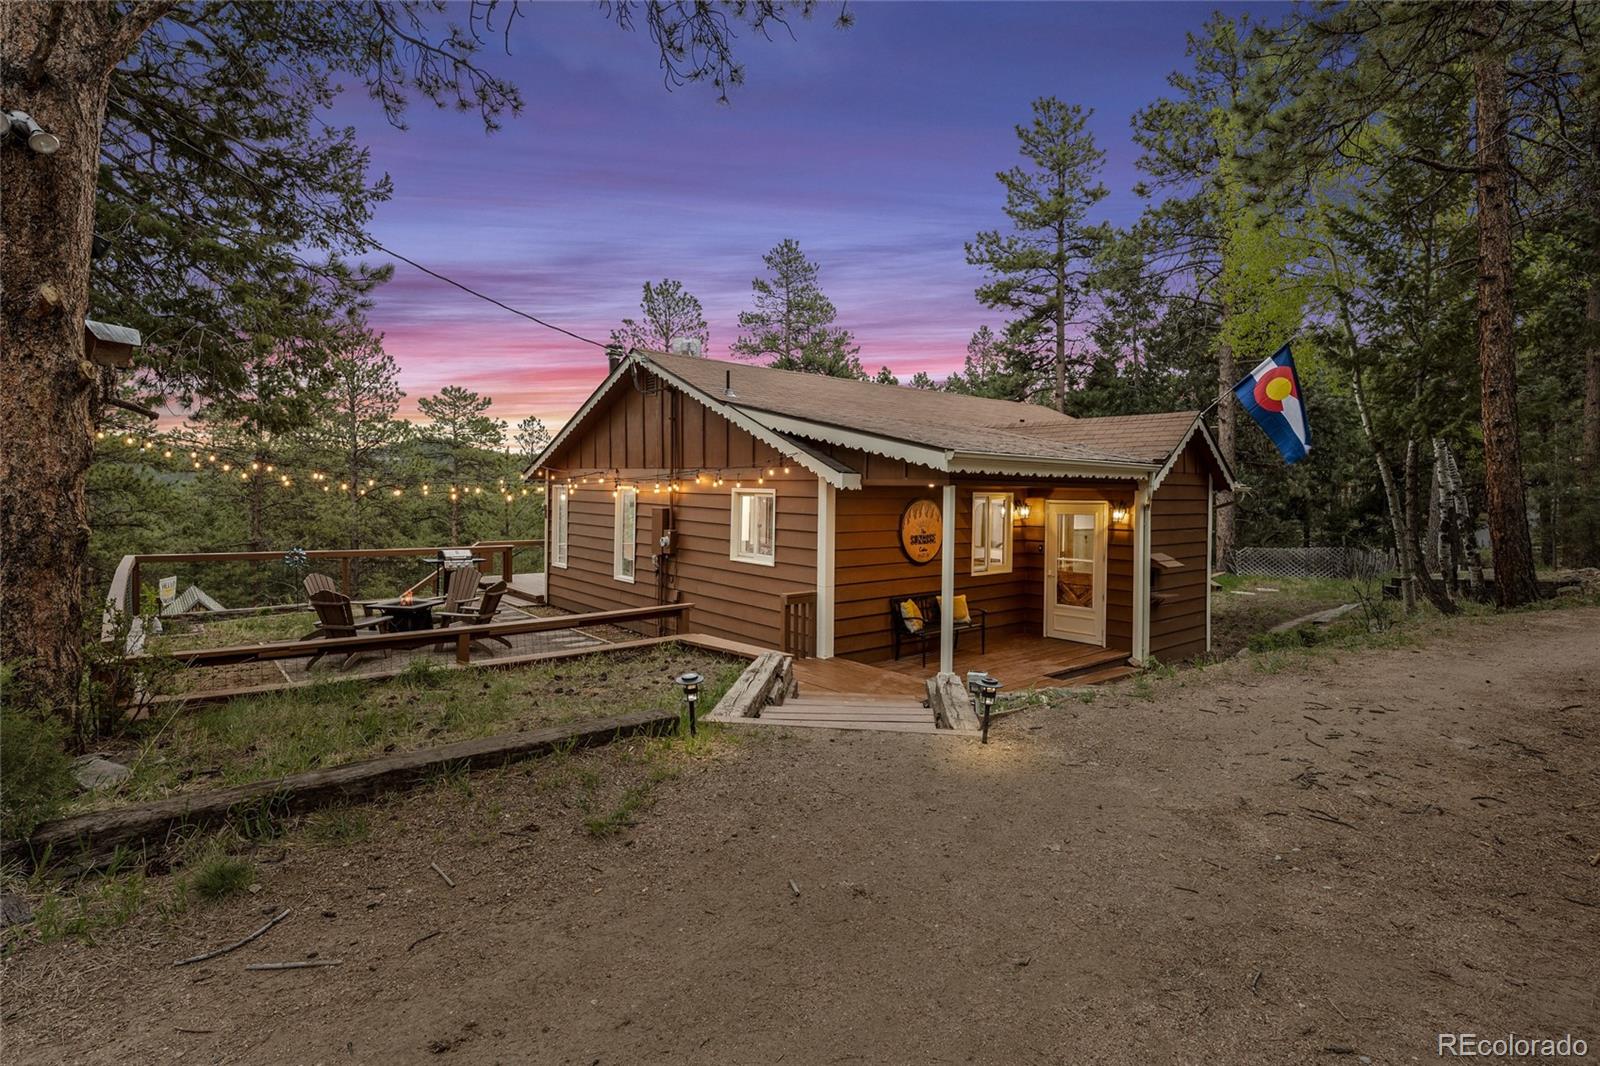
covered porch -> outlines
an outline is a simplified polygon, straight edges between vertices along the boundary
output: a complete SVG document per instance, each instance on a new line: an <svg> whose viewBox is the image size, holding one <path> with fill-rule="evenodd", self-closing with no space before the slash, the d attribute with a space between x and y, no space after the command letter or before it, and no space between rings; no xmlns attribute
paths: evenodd
<svg viewBox="0 0 1600 1066"><path fill-rule="evenodd" d="M976 634L962 637L954 655L954 671L962 676L973 671L987 672L998 678L1009 692L1104 683L1133 674L1126 651L1102 648L1012 631L991 635L987 652L981 651ZM792 666L802 694L859 694L890 697L913 696L920 699L926 694L926 680L940 670L935 655L923 666L920 655L910 654L898 660L883 659L869 664L846 659L797 658Z"/></svg>

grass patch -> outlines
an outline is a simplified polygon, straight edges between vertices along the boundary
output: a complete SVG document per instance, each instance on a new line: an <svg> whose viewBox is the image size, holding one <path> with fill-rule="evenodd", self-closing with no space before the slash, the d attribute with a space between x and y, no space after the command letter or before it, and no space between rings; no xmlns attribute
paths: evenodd
<svg viewBox="0 0 1600 1066"><path fill-rule="evenodd" d="M194 866L185 883L187 892L206 902L218 902L248 890L255 881L255 869L248 860L221 852L216 852L203 858Z"/></svg>
<svg viewBox="0 0 1600 1066"><path fill-rule="evenodd" d="M132 762L133 776L116 791L80 798L79 811L266 779L454 741L637 711L678 711L683 701L674 676L693 667L708 678L701 706L711 708L746 665L743 661L669 644L644 651L594 656L501 670L454 670L414 667L386 682L336 681L186 709L137 725L131 741L139 752ZM239 835L254 841L276 835L275 814L265 810L239 813Z"/></svg>
<svg viewBox="0 0 1600 1066"><path fill-rule="evenodd" d="M202 620L163 620L164 632L149 641L148 649L153 653L233 646L298 639L316 627L316 615L308 611L287 611Z"/></svg>
<svg viewBox="0 0 1600 1066"><path fill-rule="evenodd" d="M1214 579L1220 587L1212 595L1212 643L1214 656L1225 658L1246 647L1251 638L1263 634L1274 626L1308 614L1357 601L1356 582L1346 579L1321 579L1265 578L1218 573Z"/></svg>
<svg viewBox="0 0 1600 1066"><path fill-rule="evenodd" d="M340 808L315 812L307 819L306 834L309 839L317 843L333 845L346 845L362 842L370 838L372 831L371 819L366 810L357 808Z"/></svg>

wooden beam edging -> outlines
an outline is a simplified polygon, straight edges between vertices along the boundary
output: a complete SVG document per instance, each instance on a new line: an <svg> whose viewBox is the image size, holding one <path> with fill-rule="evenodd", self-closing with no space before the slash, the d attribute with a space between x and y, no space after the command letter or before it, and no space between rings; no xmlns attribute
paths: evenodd
<svg viewBox="0 0 1600 1066"><path fill-rule="evenodd" d="M767 651L756 657L734 682L706 718L712 721L734 721L746 718L758 717L762 708L773 703L782 703L787 697L792 680L792 657L776 651Z"/></svg>
<svg viewBox="0 0 1600 1066"><path fill-rule="evenodd" d="M1 853L6 861L32 862L46 854L94 868L119 848L164 844L185 829L208 828L269 803L277 815L298 814L420 784L443 770L494 768L560 751L597 746L635 735L658 735L677 731L681 714L676 711L647 710L529 731L475 739L186 796L179 796L118 809L88 813L45 823L27 841L8 843Z"/></svg>
<svg viewBox="0 0 1600 1066"><path fill-rule="evenodd" d="M981 723L973 707L971 698L959 674L943 671L926 680L929 703L940 727L958 731L976 733L981 730Z"/></svg>
<svg viewBox="0 0 1600 1066"><path fill-rule="evenodd" d="M595 655L644 650L666 644L691 643L677 635L642 637L636 640L597 644L583 647L494 658L482 657L463 665L452 659L433 662L438 670L489 669L539 665ZM157 696L149 701L152 707L209 704L238 698L314 687L318 685L393 681L401 677L405 666L390 672L322 675L288 683L238 687L207 692L179 693Z"/></svg>

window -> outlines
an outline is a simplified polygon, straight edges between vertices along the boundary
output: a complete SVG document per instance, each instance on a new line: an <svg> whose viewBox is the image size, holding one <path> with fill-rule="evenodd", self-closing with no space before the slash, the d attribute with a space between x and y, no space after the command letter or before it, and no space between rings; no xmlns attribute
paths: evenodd
<svg viewBox="0 0 1600 1066"><path fill-rule="evenodd" d="M1012 496L1008 493L974 493L973 501L971 536L972 548L971 574L1000 574L1012 572Z"/></svg>
<svg viewBox="0 0 1600 1066"><path fill-rule="evenodd" d="M614 576L617 580L630 583L634 581L637 533L637 489L633 487L618 487L615 498L614 545Z"/></svg>
<svg viewBox="0 0 1600 1066"><path fill-rule="evenodd" d="M568 564L568 504L567 493L564 489L554 494L550 519L551 524L550 541L551 564L556 567L565 569Z"/></svg>
<svg viewBox="0 0 1600 1066"><path fill-rule="evenodd" d="M733 489L731 499L730 556L732 560L771 566L775 564L776 502L774 490Z"/></svg>

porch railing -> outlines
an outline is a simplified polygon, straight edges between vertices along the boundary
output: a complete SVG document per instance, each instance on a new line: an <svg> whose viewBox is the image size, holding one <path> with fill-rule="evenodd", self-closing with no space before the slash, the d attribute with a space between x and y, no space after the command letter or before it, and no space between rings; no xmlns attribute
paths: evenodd
<svg viewBox="0 0 1600 1066"><path fill-rule="evenodd" d="M814 656L816 652L817 620L816 594L814 590L781 593L780 600L782 619L782 649L785 653L803 658Z"/></svg>

